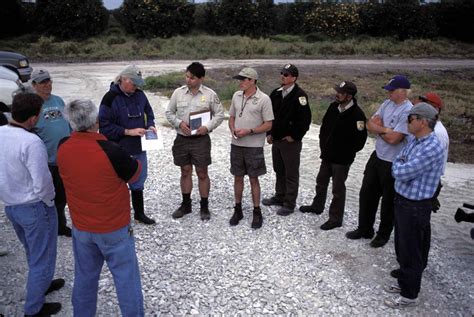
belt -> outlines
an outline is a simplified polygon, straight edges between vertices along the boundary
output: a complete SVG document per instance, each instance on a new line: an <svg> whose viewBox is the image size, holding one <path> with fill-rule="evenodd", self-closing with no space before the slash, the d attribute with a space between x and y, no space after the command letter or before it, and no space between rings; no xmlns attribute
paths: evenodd
<svg viewBox="0 0 474 317"><path fill-rule="evenodd" d="M177 134L177 136L182 138L189 139L195 139L203 137L204 137L208 134L202 135L198 135L184 136L180 134Z"/></svg>

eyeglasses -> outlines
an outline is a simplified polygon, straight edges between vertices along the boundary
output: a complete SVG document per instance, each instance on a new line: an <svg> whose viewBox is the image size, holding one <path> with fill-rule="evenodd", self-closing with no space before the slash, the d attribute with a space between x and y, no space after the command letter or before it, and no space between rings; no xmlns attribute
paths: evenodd
<svg viewBox="0 0 474 317"><path fill-rule="evenodd" d="M289 73L285 73L281 72L280 74L285 77L287 77L291 75Z"/></svg>
<svg viewBox="0 0 474 317"><path fill-rule="evenodd" d="M408 123L410 123L414 120L417 119L415 120L420 120L420 117L417 115L409 115L408 118Z"/></svg>

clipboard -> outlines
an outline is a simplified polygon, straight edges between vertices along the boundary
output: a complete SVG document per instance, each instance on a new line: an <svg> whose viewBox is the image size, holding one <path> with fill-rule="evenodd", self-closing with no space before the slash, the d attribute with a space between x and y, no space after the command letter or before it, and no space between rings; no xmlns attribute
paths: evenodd
<svg viewBox="0 0 474 317"><path fill-rule="evenodd" d="M207 123L211 120L212 116L211 110L200 110L202 111L198 111L190 112L189 117L189 126L191 130L191 135L196 135L197 131L201 126L206 124Z"/></svg>

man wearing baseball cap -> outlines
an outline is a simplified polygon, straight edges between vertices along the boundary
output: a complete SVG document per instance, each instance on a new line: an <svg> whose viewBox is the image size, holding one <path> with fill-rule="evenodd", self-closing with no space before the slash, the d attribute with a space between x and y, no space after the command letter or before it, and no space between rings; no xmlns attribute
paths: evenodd
<svg viewBox="0 0 474 317"><path fill-rule="evenodd" d="M359 220L358 227L354 230L346 233L346 237L350 239L371 239L374 235L374 225L380 198L381 200L381 209L379 229L374 239L370 242L370 246L376 248L384 246L389 240L393 227L393 216L394 180L391 173L392 162L403 147L405 138L408 134L406 118L413 105L408 99L408 94L410 83L406 76L396 75L383 87L388 93L388 99L384 101L376 112L368 121L366 126L368 131L376 135L375 150L367 162L359 196Z"/></svg>
<svg viewBox="0 0 474 317"><path fill-rule="evenodd" d="M323 118L319 136L320 141L321 165L316 180L316 194L311 205L300 207L300 211L305 212L320 214L324 211L327 195L327 191L330 179L332 178L332 189L333 197L329 209L329 220L319 227L323 230L330 230L342 226L344 213L346 191L345 182L347 178L350 167L355 158L357 152L361 150L364 146L367 138L367 131L365 126L366 118L364 113L358 105L355 97L357 93L357 86L352 82L348 81L344 81L339 84L334 86L336 93L335 97L336 101L330 104L328 109Z"/></svg>
<svg viewBox="0 0 474 317"><path fill-rule="evenodd" d="M273 166L276 176L275 193L272 197L263 199L262 203L267 206L274 205L278 205L282 207L277 211L277 215L286 216L293 213L295 207L298 194L299 184L299 177L300 157L302 146L302 139L308 130L311 123L311 111L309 106L308 97L304 90L296 83L299 73L297 67L292 64L286 64L280 71L281 86L273 91L270 95L275 118L272 124L272 129L267 132L267 142L272 145L272 156Z"/></svg>
<svg viewBox="0 0 474 317"><path fill-rule="evenodd" d="M248 174L251 189L253 204L253 217L251 227L257 229L262 226L263 220L260 205L260 186L258 177L266 173L266 169L263 148L265 141L265 133L271 129L274 117L270 98L257 87L258 74L256 70L249 67L244 68L233 78L239 80L239 86L240 90L234 93L229 112L229 126L232 137L231 146L231 174L234 175L234 187L235 203L234 212L229 222L231 226L236 226L243 217L242 206L242 197L244 185L244 176Z"/></svg>
<svg viewBox="0 0 474 317"><path fill-rule="evenodd" d="M58 217L58 235L62 236L71 237L71 228L68 227L65 215L66 197L64 186L58 170L57 161L57 149L60 140L70 135L71 131L70 125L63 116L63 112L65 105L63 99L56 95L52 94L52 78L47 70L43 69L38 69L33 72L31 80L32 86L36 92L44 101L38 122L33 130L42 140L46 146L48 154L48 166L52 176L56 194L55 197L55 205Z"/></svg>
<svg viewBox="0 0 474 317"><path fill-rule="evenodd" d="M443 147L433 131L437 120L438 113L436 109L425 102L416 105L409 111L408 120L408 129L411 134L408 143L397 156L392 165L392 173L395 180L395 189L396 193L394 202L395 228L395 241L397 260L400 266L400 273L397 279L397 283L384 287L387 292L397 294L396 298L389 298L384 301L386 305L393 308L401 308L418 305L417 300L421 285L422 273L425 266L424 254L428 254L426 250L430 248L430 219L432 207L432 198L437 188L442 174L444 159Z"/></svg>
<svg viewBox="0 0 474 317"><path fill-rule="evenodd" d="M114 82L111 83L109 92L106 93L102 99L99 111L99 125L100 133L104 134L108 139L117 143L124 149L134 158L140 161L142 168L140 176L136 182L129 184L134 212L134 219L145 224L155 224L154 220L146 216L144 210L144 200L143 196L144 184L147 177L147 157L146 152L142 150L141 143L141 136L145 135L147 128L156 132L154 120L154 113L148 100L142 89L145 83L140 69L134 65L129 65L119 73Z"/></svg>

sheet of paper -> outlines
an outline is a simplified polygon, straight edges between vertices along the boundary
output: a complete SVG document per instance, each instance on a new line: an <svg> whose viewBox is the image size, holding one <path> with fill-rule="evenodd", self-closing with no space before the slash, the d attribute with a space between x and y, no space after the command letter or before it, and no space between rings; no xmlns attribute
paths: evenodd
<svg viewBox="0 0 474 317"><path fill-rule="evenodd" d="M191 112L190 115L189 120L189 124L191 131L191 135L195 135L197 132L198 128L207 123L211 120L211 111L209 110L207 111L195 112Z"/></svg>
<svg viewBox="0 0 474 317"><path fill-rule="evenodd" d="M152 130L147 130L145 134L141 138L142 151L158 150L162 150L164 148L162 135L160 129L159 131L158 128L156 133Z"/></svg>

